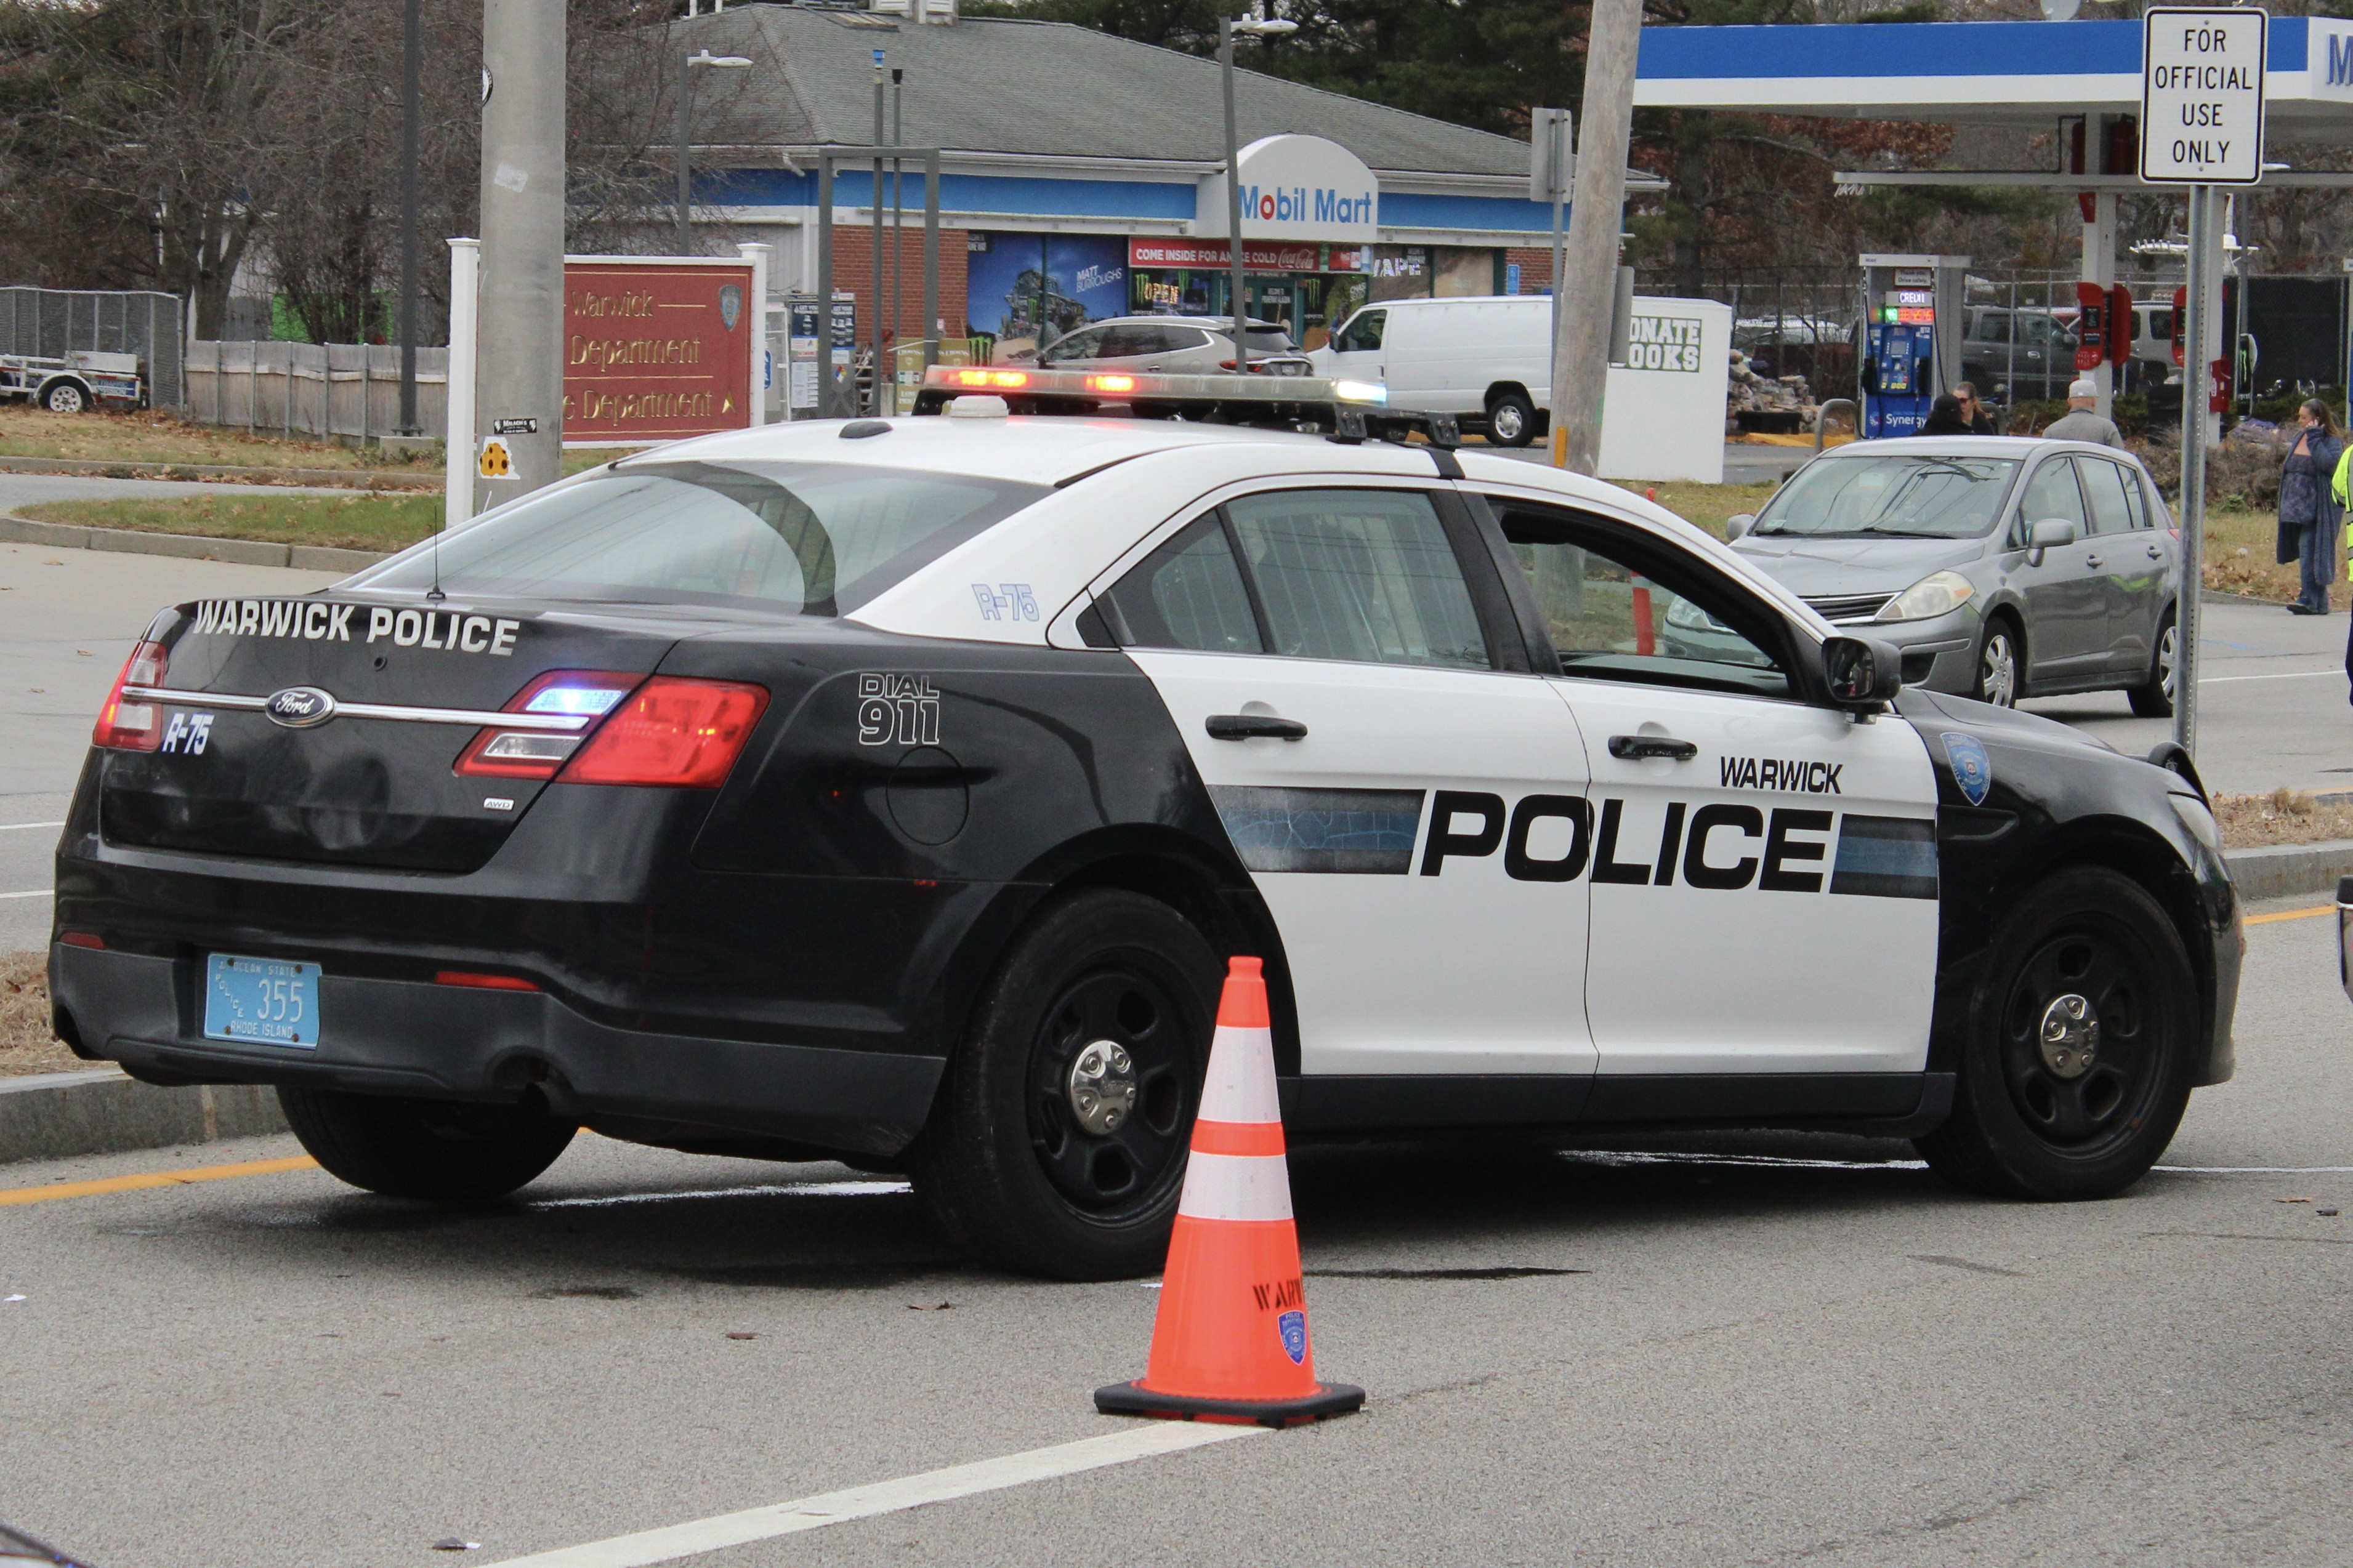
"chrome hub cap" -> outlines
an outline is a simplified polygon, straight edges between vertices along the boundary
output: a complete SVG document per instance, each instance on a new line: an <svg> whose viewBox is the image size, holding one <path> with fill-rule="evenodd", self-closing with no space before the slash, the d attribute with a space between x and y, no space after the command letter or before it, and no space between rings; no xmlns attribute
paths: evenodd
<svg viewBox="0 0 2353 1568"><path fill-rule="evenodd" d="M1498 407L1492 416L1495 436L1504 440L1514 439L1520 435L1523 426L1522 416L1517 405L1504 405Z"/></svg>
<svg viewBox="0 0 2353 1568"><path fill-rule="evenodd" d="M2008 636L1998 633L1987 640L1982 658L1981 682L1985 700L1993 705L2008 707L2015 704L2017 678L2014 648Z"/></svg>
<svg viewBox="0 0 2353 1568"><path fill-rule="evenodd" d="M2158 652L2159 676L2162 689L2168 700L2175 696L2178 657L2178 627L2168 625L2163 629Z"/></svg>
<svg viewBox="0 0 2353 1568"><path fill-rule="evenodd" d="M1126 1049L1112 1040L1097 1040L1086 1046L1075 1058L1070 1069L1066 1091L1071 1109L1079 1125L1089 1133L1102 1137L1118 1129L1134 1110L1138 1083L1133 1060Z"/></svg>
<svg viewBox="0 0 2353 1568"><path fill-rule="evenodd" d="M2089 1070L2096 1058L2100 1031L2098 1020L2085 996L2072 992L2053 999L2044 1011L2038 1034L2042 1063L2053 1077L2068 1081L2078 1078Z"/></svg>

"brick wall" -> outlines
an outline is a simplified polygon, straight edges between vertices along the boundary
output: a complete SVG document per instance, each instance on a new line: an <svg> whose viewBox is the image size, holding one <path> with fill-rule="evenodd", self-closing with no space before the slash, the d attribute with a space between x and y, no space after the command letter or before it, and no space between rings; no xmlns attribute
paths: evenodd
<svg viewBox="0 0 2353 1568"><path fill-rule="evenodd" d="M1516 265L1521 268L1519 290L1522 294L1541 294L1551 282L1552 251L1547 244L1542 247L1509 247L1504 252L1505 266Z"/></svg>
<svg viewBox="0 0 2353 1568"><path fill-rule="evenodd" d="M858 297L858 342L863 346L871 331L870 300L877 231L867 226L838 226L834 230L834 288ZM894 341L916 342L925 335L923 321L923 240L920 205L902 231L898 248L900 308L895 321L885 323ZM965 336L966 281L966 231L943 227L939 235L940 314L947 322L946 337ZM892 290L890 272L891 258L887 226L882 232L885 266L884 298L887 302Z"/></svg>

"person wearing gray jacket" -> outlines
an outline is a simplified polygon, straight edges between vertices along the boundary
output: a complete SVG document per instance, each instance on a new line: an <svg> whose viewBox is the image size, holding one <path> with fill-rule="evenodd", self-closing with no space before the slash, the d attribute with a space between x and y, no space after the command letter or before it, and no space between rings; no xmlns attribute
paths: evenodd
<svg viewBox="0 0 2353 1568"><path fill-rule="evenodd" d="M2091 442L2124 450L2126 444L2115 422L2094 412L2098 390L2094 381L2086 377L2073 381L2068 390L2069 413L2056 420L2042 434L2047 438Z"/></svg>

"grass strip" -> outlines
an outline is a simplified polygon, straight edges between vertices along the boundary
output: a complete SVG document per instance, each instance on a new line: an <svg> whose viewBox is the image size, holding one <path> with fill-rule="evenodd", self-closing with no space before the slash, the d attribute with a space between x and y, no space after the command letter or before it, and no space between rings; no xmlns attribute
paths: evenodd
<svg viewBox="0 0 2353 1568"><path fill-rule="evenodd" d="M38 521L149 532L190 535L392 552L423 539L441 523L444 508L439 495L403 495L357 492L343 496L283 495L259 490L252 494L208 492L186 497L141 497L120 500L62 500L34 503L16 508L16 515Z"/></svg>

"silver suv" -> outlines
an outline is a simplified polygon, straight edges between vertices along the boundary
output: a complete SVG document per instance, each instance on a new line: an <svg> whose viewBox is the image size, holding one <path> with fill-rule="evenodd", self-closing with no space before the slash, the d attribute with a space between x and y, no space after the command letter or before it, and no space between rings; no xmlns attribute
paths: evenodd
<svg viewBox="0 0 2353 1568"><path fill-rule="evenodd" d="M1859 628L1902 649L1904 681L2010 707L2025 696L2124 689L2137 715L2170 714L2176 659L2175 605L2179 538L2153 480L2131 454L2084 443L1981 437L1938 437L1858 442L1810 461L1752 518L1733 519L1734 549L1800 595L1832 625Z"/></svg>
<svg viewBox="0 0 2353 1568"><path fill-rule="evenodd" d="M1231 318L1151 315L1112 319L1075 330L1040 350L1036 363L1049 368L1211 374L1234 366ZM1253 369L1271 360L1285 363L1300 357L1287 333L1279 324L1251 319L1245 326Z"/></svg>

